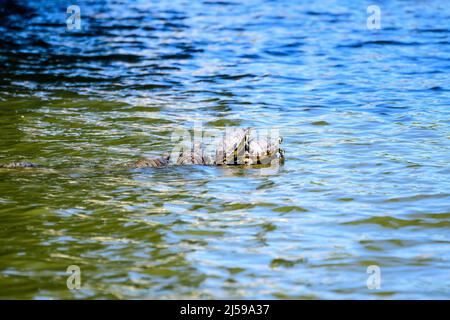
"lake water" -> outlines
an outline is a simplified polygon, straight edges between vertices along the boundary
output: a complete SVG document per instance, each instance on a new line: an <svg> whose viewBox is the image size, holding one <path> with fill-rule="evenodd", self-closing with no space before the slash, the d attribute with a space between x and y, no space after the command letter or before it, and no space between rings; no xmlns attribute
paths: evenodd
<svg viewBox="0 0 450 320"><path fill-rule="evenodd" d="M401 299L450 299L450 3L446 1L378 1L381 11L381 30L369 30L366 25L368 1L219 1L164 1L161 5L144 1L76 1L81 10L81 30L66 30L68 1L10 1L0 10L0 162L33 161L49 169L0 170L0 298L48 299L63 298L188 298ZM119 167L142 156L158 155L173 148L172 133L180 129L192 130L196 123L207 129L246 127L280 129L286 154L286 164L277 170L189 166L134 170ZM68 290L66 269L73 264L81 269L81 290ZM381 270L381 288L368 289L369 265Z"/></svg>

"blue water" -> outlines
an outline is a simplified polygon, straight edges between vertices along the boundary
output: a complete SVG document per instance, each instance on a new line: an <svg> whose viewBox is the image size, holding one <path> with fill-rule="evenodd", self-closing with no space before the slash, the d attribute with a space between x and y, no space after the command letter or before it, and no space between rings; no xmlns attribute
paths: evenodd
<svg viewBox="0 0 450 320"><path fill-rule="evenodd" d="M68 1L27 1L8 4L0 13L0 136L0 163L21 160L38 162L51 169L0 171L0 298L121 298L392 299L450 298L450 1L261 1L142 1L76 1L81 9L81 30L68 31L66 25ZM180 128L190 130L200 122L204 128L247 127L280 129L287 161L279 171L189 166L139 170L109 170L112 166L172 149L171 133ZM78 265L82 273L81 290L69 290L66 286L68 265ZM367 6L377 4L381 10L381 30L367 29ZM369 289L367 268L373 264L381 269L381 288Z"/></svg>

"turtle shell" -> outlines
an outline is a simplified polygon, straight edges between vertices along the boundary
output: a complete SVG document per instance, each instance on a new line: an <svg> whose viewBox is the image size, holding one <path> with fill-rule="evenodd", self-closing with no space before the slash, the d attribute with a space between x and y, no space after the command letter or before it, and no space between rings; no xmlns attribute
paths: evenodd
<svg viewBox="0 0 450 320"><path fill-rule="evenodd" d="M215 162L218 165L233 165L244 164L246 146L248 146L248 138L250 134L250 129L227 129L223 136L217 139L215 145L216 145Z"/></svg>
<svg viewBox="0 0 450 320"><path fill-rule="evenodd" d="M266 136L261 138L259 137L251 137L249 141L248 163L249 165L262 164L270 164L274 160L278 158L283 159L283 151L279 148L282 141L281 137L274 137Z"/></svg>
<svg viewBox="0 0 450 320"><path fill-rule="evenodd" d="M215 163L218 165L246 165L269 164L274 160L279 158L282 160L284 159L283 152L280 147L282 140L279 136L273 137L269 135L259 136L249 128L245 129L241 129L227 130L226 134L218 140L216 147L216 152Z"/></svg>

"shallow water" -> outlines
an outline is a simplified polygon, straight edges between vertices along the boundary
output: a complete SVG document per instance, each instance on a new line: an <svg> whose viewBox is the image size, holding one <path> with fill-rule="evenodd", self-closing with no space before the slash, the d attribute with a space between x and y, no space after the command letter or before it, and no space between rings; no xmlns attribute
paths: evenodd
<svg viewBox="0 0 450 320"><path fill-rule="evenodd" d="M82 31L66 31L66 3L57 1L30 1L0 10L0 80L0 164L18 160L38 162L49 169L0 170L0 298L298 298L417 299L450 297L450 127L450 7L446 1L382 1L382 30L366 29L366 1L246 1L244 5L233 1L169 1L162 3L112 1L80 1ZM279 129L284 138L286 164L277 171L191 166L136 170L120 169L120 164L172 149L171 133L180 128L190 130L200 122L206 130L230 126ZM67 290L68 265L81 267L81 290ZM381 267L381 288L371 290L366 287L368 265Z"/></svg>

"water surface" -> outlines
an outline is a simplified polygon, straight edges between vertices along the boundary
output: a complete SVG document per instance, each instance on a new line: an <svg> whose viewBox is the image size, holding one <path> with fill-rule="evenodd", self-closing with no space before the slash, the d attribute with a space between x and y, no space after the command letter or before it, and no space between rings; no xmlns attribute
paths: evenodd
<svg viewBox="0 0 450 320"><path fill-rule="evenodd" d="M0 171L0 297L33 299L78 298L267 298L448 299L450 290L450 108L450 7L446 1L381 1L382 30L367 30L367 1L228 1L166 1L158 4L145 1L106 0L102 1L80 1L82 31L66 30L66 1L6 1L9 5L0 12L0 164L18 160L38 162L50 169ZM255 169L188 166L159 169L126 170L119 165L172 149L171 133L180 128L191 130L196 122L206 129L233 127L278 128L283 136L287 160L281 170L268 172ZM67 266L78 265L82 272L82 290L67 290ZM369 265L379 265L383 276L380 290L369 290L366 285Z"/></svg>

